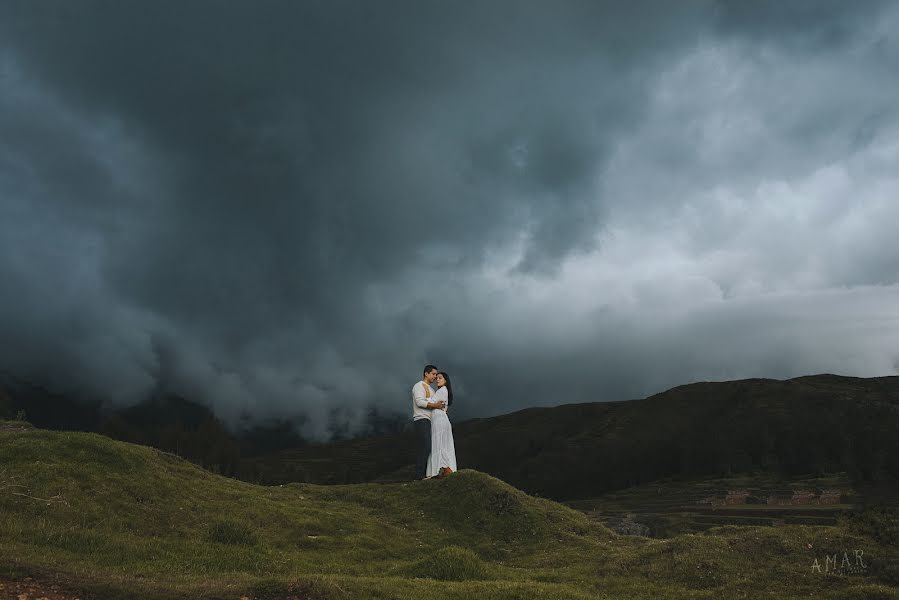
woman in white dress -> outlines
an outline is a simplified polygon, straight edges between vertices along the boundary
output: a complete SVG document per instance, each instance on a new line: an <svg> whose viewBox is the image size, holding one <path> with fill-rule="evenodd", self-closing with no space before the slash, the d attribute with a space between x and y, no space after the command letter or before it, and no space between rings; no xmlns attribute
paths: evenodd
<svg viewBox="0 0 899 600"><path fill-rule="evenodd" d="M428 461L426 476L431 477L445 477L457 470L454 442L451 423L447 415L447 409L434 409L431 414L431 428L432 442L431 453ZM436 379L438 389L432 398L433 402L445 401L447 407L452 405L453 399L452 387L448 374L444 372L439 372Z"/></svg>

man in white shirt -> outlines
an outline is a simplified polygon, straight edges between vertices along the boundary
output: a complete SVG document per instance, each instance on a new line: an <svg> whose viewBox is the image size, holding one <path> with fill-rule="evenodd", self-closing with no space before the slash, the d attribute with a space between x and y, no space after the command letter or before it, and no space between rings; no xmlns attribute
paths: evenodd
<svg viewBox="0 0 899 600"><path fill-rule="evenodd" d="M430 402L432 390L431 385L437 377L438 371L434 365L425 365L423 372L423 379L415 384L412 388L412 394L413 422L416 439L416 479L424 479L426 475L427 464L431 449L431 410L436 409L442 409L446 407L446 402Z"/></svg>

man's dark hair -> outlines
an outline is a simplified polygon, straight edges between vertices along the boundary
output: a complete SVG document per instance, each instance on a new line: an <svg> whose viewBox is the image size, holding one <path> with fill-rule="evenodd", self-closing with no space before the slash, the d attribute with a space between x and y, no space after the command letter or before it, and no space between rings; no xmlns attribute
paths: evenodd
<svg viewBox="0 0 899 600"><path fill-rule="evenodd" d="M424 367L423 371L423 375L427 375L429 373L434 370L437 370L437 367L429 364Z"/></svg>

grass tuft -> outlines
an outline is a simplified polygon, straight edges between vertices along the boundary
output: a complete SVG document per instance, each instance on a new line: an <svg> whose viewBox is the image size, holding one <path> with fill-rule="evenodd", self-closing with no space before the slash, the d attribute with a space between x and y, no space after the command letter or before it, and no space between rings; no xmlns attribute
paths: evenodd
<svg viewBox="0 0 899 600"><path fill-rule="evenodd" d="M885 545L899 547L899 507L882 504L870 506L863 511L848 514L845 518L845 523L850 529L870 536Z"/></svg>
<svg viewBox="0 0 899 600"><path fill-rule="evenodd" d="M259 540L255 532L246 524L228 520L216 522L210 526L207 534L206 539L211 542L232 545L252 546L257 544Z"/></svg>
<svg viewBox="0 0 899 600"><path fill-rule="evenodd" d="M494 579L491 569L478 555L469 549L456 546L448 546L438 550L430 556L417 562L408 568L400 569L398 573L411 577L422 577L445 581L469 581Z"/></svg>

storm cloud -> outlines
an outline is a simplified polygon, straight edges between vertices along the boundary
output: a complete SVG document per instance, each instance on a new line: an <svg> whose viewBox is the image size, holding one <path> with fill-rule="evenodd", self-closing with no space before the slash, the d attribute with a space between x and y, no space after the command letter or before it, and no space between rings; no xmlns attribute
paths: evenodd
<svg viewBox="0 0 899 600"><path fill-rule="evenodd" d="M695 380L796 376L821 372L868 376L899 373L899 170L899 7L878 2L563 2L11 2L0 5L0 327L0 369L121 405L163 389L202 401L231 423L296 417L305 435L326 439L335 420L359 430L370 407L404 414L422 365L433 361L455 377L459 418L497 414L528 406L635 398Z"/></svg>

